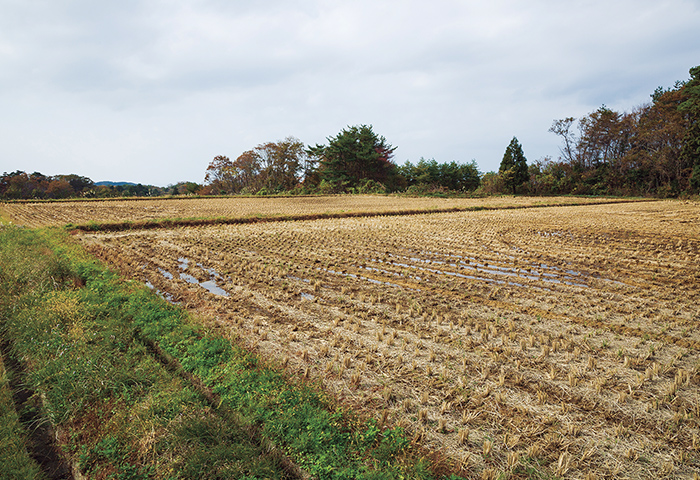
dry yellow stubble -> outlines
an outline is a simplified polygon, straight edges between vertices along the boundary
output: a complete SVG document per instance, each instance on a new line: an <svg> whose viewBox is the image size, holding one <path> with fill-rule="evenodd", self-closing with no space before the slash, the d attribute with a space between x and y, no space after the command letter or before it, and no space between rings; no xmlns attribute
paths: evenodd
<svg viewBox="0 0 700 480"><path fill-rule="evenodd" d="M550 476L559 474L564 478L602 478L613 476L690 478L699 461L700 333L696 328L700 301L700 206L678 202L653 202L609 205L317 221L81 235L91 250L121 270L166 292L252 345L265 355L287 363L290 372L322 379L325 387L363 410L380 404L387 423L401 423L421 445L441 451L459 461L466 459L477 476L511 468L511 455L519 444L523 457L538 458ZM230 294L228 298L209 293L200 286L179 280L179 258L189 258L188 272L203 281L210 277L198 264L217 273L216 283ZM504 438L488 448L488 460L484 459L485 441ZM260 335L246 337L257 327Z"/></svg>

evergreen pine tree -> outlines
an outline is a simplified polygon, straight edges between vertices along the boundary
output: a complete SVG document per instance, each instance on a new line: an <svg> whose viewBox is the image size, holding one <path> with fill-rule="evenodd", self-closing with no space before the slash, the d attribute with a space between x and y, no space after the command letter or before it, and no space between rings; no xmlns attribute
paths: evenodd
<svg viewBox="0 0 700 480"><path fill-rule="evenodd" d="M309 153L319 159L319 173L321 178L330 184L337 186L340 191L360 185L364 181L371 180L382 183L387 181L397 168L391 159L396 148L387 143L383 136L379 136L373 132L372 126L362 125L349 127L340 132L337 136L328 138L329 145L317 145L309 149Z"/></svg>
<svg viewBox="0 0 700 480"><path fill-rule="evenodd" d="M512 193L515 194L518 187L529 179L527 161L525 157L521 146L514 136L504 154L499 170L499 174L504 184L508 189L512 189Z"/></svg>

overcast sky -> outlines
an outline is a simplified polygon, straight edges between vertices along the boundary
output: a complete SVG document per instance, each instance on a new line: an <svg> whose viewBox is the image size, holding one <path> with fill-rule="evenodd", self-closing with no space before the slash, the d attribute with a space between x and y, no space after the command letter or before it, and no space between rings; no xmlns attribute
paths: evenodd
<svg viewBox="0 0 700 480"><path fill-rule="evenodd" d="M481 171L497 170L510 139L517 136L529 161L559 154L559 139L547 131L554 119L584 115L603 105L625 111L646 102L656 86L672 87L675 81L689 79L688 69L700 63L700 0L499 0L479 1L350 0L338 1L302 0L173 0L0 0L0 173L21 170L49 175L75 173L99 180L126 181L163 186L181 181L203 182L207 165L217 154L234 158L259 144L293 136L308 144L323 143L349 125L370 124L396 148L396 163L433 158L440 162L476 160Z"/></svg>

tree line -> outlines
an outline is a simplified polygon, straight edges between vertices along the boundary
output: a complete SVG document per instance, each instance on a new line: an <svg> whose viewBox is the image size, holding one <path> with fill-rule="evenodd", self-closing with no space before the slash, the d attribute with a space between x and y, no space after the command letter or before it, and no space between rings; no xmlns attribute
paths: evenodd
<svg viewBox="0 0 700 480"><path fill-rule="evenodd" d="M387 193L405 191L424 194L449 191L466 192L475 190L480 185L480 174L475 160L465 165L456 162L444 163L421 158L415 165L408 161L399 167L392 159L396 148L387 142L385 138L375 133L371 125L358 125L345 128L338 135L327 138L328 143L306 146L297 138L289 137L281 141L262 144L242 154L233 161L225 156L218 156L208 165L202 194L255 194L286 193L296 194L365 193Z"/></svg>
<svg viewBox="0 0 700 480"><path fill-rule="evenodd" d="M97 184L87 177L75 174L48 176L39 172L27 173L19 170L9 173L5 172L0 177L0 199L6 200L29 199L46 199L93 198L162 196L168 194L178 194L193 193L202 187L199 185L190 183L189 191L187 182L164 188L150 185L126 183ZM194 184L195 188L190 187Z"/></svg>
<svg viewBox="0 0 700 480"><path fill-rule="evenodd" d="M475 161L464 164L438 162L421 158L417 164L396 165L392 159L395 148L385 138L374 133L371 125L352 126L327 139L328 144L306 147L296 138L290 137L280 142L263 144L231 161L226 157L216 157L208 168L202 193L326 193L405 192L419 194L446 192L476 192L482 194L517 193L543 195L555 194L626 195L671 197L700 193L700 66L690 69L690 80L677 82L671 89L657 88L651 95L651 101L628 112L619 112L603 106L579 119L572 117L555 120L549 130L562 140L558 160L547 157L528 163L519 140L515 136L506 148L498 171L481 174Z"/></svg>
<svg viewBox="0 0 700 480"><path fill-rule="evenodd" d="M579 119L572 117L554 120L549 130L562 140L558 160L547 157L528 163L519 140L514 136L506 148L498 172L480 173L475 159L468 163L439 163L435 160L422 158L416 163L395 164L393 158L396 147L374 132L371 125L348 126L335 136L327 137L327 143L308 146L293 136L280 141L263 143L233 159L222 155L215 157L206 169L204 183L184 182L164 188L140 185L116 186L95 185L90 179L76 175L45 176L39 173L28 174L18 171L0 176L0 199L180 195L281 194L382 193L403 192L422 195L455 193L497 194L501 193L546 195L551 194L625 195L672 197L700 193L700 65L690 69L690 80L677 82L671 89L657 88L651 95L651 101L628 112L619 112L603 106Z"/></svg>
<svg viewBox="0 0 700 480"><path fill-rule="evenodd" d="M533 194L592 194L676 196L691 193L700 193L700 66L689 69L691 78L687 81L679 81L670 89L657 88L651 95L652 101L629 112L614 111L604 105L578 120L573 117L555 120L549 131L560 137L562 144L558 161L546 158L529 165L529 179L523 187Z"/></svg>

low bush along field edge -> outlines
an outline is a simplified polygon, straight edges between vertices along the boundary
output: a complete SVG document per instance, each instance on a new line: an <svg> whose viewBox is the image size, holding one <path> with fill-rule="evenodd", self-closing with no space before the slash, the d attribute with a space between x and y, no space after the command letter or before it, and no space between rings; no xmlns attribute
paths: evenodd
<svg viewBox="0 0 700 480"><path fill-rule="evenodd" d="M435 467L417 456L400 429L383 429L373 421L362 421L336 405L311 385L288 378L230 340L204 329L182 309L168 304L141 284L125 281L90 257L60 229L31 230L10 226L0 227L0 327L10 354L22 364L25 384L41 399L42 413L51 423L67 461L92 478L290 478L302 473L279 452L291 457L302 470L316 478L435 478Z"/></svg>

